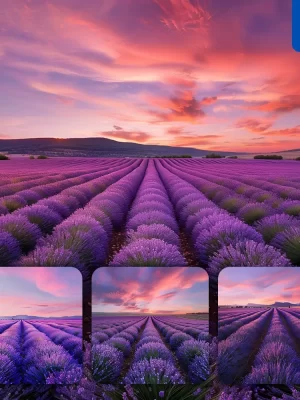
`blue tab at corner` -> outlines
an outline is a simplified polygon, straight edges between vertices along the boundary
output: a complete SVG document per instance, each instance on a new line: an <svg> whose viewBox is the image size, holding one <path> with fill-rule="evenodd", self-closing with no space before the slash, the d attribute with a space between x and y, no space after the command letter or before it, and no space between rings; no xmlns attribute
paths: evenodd
<svg viewBox="0 0 300 400"><path fill-rule="evenodd" d="M300 0L293 0L292 7L292 45L295 51L300 52Z"/></svg>

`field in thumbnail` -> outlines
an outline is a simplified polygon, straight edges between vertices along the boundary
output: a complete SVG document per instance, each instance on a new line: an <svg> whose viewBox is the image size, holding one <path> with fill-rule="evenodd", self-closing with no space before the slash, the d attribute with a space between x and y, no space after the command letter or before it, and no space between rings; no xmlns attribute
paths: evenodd
<svg viewBox="0 0 300 400"><path fill-rule="evenodd" d="M34 385L47 384L71 384L79 381L82 375L82 360L83 356L81 304L82 300L81 277L79 271L72 268L9 268L0 268L0 384L30 384Z"/></svg>
<svg viewBox="0 0 300 400"><path fill-rule="evenodd" d="M126 268L121 267L111 268L104 267L94 272L93 281L93 372L97 382L102 383L147 384L166 384L201 383L207 379L209 370L208 361L209 350L208 319L208 277L205 271L200 268L186 268L182 267L163 269L158 267Z"/></svg>
<svg viewBox="0 0 300 400"><path fill-rule="evenodd" d="M218 367L219 376L225 384L280 384L291 385L300 383L300 349L299 345L300 325L300 301L299 288L300 268L277 268L228 268L222 271L219 278L219 294Z"/></svg>

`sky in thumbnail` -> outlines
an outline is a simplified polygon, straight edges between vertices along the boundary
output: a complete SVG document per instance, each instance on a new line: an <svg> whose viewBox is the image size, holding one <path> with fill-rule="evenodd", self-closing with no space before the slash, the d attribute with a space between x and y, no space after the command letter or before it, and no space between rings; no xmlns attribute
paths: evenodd
<svg viewBox="0 0 300 400"><path fill-rule="evenodd" d="M45 317L78 316L82 315L82 278L80 272L74 268L67 267L61 268L31 267L4 267L0 269L0 317L20 315L27 315Z"/></svg>
<svg viewBox="0 0 300 400"><path fill-rule="evenodd" d="M299 79L300 55L291 48L291 0L90 0L5 0L1 3L0 24L0 138L49 137L100 137L143 143L194 147L214 150L255 151L271 151L298 148L300 140L300 83Z"/></svg>
<svg viewBox="0 0 300 400"><path fill-rule="evenodd" d="M266 267L259 267L255 268L251 267L237 268L232 267L222 270L219 277L219 305L246 305L252 303L270 305L277 301L283 302L300 303L300 268L290 267L274 267L270 268Z"/></svg>
<svg viewBox="0 0 300 400"><path fill-rule="evenodd" d="M93 312L116 313L129 313L133 314L137 313L162 314L178 314L192 312L208 312L208 275L203 269L195 267L188 268L184 267L172 267L168 268L158 267L104 267L99 269L94 273L92 286L93 292Z"/></svg>

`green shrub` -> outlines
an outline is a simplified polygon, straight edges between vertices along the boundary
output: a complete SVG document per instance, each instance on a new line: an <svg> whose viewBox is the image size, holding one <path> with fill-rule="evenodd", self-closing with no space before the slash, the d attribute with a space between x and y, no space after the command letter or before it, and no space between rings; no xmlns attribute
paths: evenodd
<svg viewBox="0 0 300 400"><path fill-rule="evenodd" d="M32 155L28 158L30 159L34 159L36 158Z"/></svg>
<svg viewBox="0 0 300 400"><path fill-rule="evenodd" d="M48 157L44 155L40 155L36 158L39 159L48 159Z"/></svg>
<svg viewBox="0 0 300 400"><path fill-rule="evenodd" d="M299 161L300 161L300 157L298 157L294 160Z"/></svg>
<svg viewBox="0 0 300 400"><path fill-rule="evenodd" d="M238 159L238 156L229 156L226 158L231 159Z"/></svg>
<svg viewBox="0 0 300 400"><path fill-rule="evenodd" d="M221 155L216 153L210 153L206 155L205 158L223 158L225 157Z"/></svg>
<svg viewBox="0 0 300 400"><path fill-rule="evenodd" d="M0 160L9 160L9 157L3 154L0 154Z"/></svg>
<svg viewBox="0 0 300 400"><path fill-rule="evenodd" d="M258 159L275 160L282 160L283 158L283 157L279 155L275 155L275 154L273 155L258 155L254 156L254 159Z"/></svg>

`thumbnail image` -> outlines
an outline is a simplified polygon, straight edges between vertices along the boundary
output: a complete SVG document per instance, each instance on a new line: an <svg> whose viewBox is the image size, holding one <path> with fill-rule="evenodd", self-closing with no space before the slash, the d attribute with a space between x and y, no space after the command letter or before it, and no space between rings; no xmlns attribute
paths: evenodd
<svg viewBox="0 0 300 400"><path fill-rule="evenodd" d="M0 272L0 384L29 384L33 385L48 384L71 384L79 381L82 375L82 361L83 355L82 344L82 279L78 270L72 268L1 267Z"/></svg>
<svg viewBox="0 0 300 400"><path fill-rule="evenodd" d="M92 355L93 377L99 383L144 384L180 384L187 383L198 384L203 382L208 378L209 370L208 297L208 275L203 269L196 267L173 267L169 268L151 267L102 267L93 274L92 336L93 348Z"/></svg>
<svg viewBox="0 0 300 400"><path fill-rule="evenodd" d="M218 373L222 382L228 384L248 385L255 384L280 384L291 385L300 383L300 349L299 345L300 329L300 293L299 289L300 269L294 267L284 268L280 267L268 268L234 268L225 268L219 275L219 311L218 334Z"/></svg>

